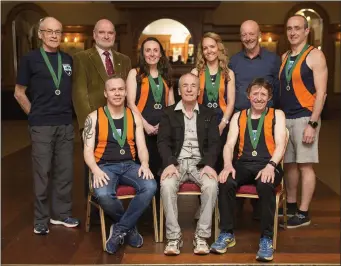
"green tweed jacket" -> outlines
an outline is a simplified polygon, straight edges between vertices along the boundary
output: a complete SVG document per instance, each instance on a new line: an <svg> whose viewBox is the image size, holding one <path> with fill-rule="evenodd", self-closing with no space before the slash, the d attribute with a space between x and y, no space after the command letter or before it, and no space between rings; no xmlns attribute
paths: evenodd
<svg viewBox="0 0 341 266"><path fill-rule="evenodd" d="M87 115L101 106L105 105L106 101L104 94L104 86L108 76L100 56L95 46L90 49L76 53L73 57L73 74L72 97L74 109L78 120L79 128L83 130ZM129 57L116 51L112 50L113 56L115 74L122 77L125 81L131 68L131 61Z"/></svg>

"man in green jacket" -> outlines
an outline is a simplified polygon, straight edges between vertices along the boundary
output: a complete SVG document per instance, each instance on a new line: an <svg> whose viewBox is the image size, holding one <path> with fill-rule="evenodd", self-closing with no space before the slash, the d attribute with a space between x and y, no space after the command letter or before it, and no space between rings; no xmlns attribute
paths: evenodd
<svg viewBox="0 0 341 266"><path fill-rule="evenodd" d="M114 50L113 48L116 34L114 25L108 19L102 19L97 22L93 31L93 37L96 43L92 48L75 54L73 58L73 74L72 97L74 109L77 117L80 133L82 133L86 117L92 112L105 104L106 100L104 96L104 89L106 80L113 75L121 77L125 80L131 68L131 61L129 57ZM85 193L88 194L88 169L85 164Z"/></svg>

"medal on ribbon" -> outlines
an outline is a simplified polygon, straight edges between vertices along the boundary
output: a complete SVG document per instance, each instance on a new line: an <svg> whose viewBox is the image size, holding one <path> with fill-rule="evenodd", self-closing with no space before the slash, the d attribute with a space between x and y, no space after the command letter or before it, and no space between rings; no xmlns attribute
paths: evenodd
<svg viewBox="0 0 341 266"><path fill-rule="evenodd" d="M285 75L287 83L286 90L289 91L290 91L291 87L290 88L290 83L292 79L292 74L295 67L299 60L303 54L309 47L308 43L307 45L306 43L302 50L297 56L294 62L291 67L290 66L290 59L291 51L289 54L287 58L286 64L285 67ZM288 68L290 67L290 69Z"/></svg>
<svg viewBox="0 0 341 266"><path fill-rule="evenodd" d="M258 155L257 151L256 151L260 136L263 127L265 115L266 113L266 108L262 113L260 119L258 123L256 134L253 133L253 131L251 119L251 112L250 110L247 119L247 125L250 139L253 149L252 153L251 153L254 157ZM255 134L255 138L254 136Z"/></svg>
<svg viewBox="0 0 341 266"><path fill-rule="evenodd" d="M115 138L121 148L120 150L120 154L123 155L125 154L124 145L126 141L127 131L127 120L126 109L124 109L123 126L123 132L121 136L120 136L109 111L107 106L105 106L104 109L106 115L108 119Z"/></svg>
<svg viewBox="0 0 341 266"><path fill-rule="evenodd" d="M61 92L59 88L61 80L62 72L62 62L61 55L58 51L58 77L57 77L55 72L45 51L41 46L40 51L44 60L53 79L54 83L56 87L55 93L58 97L61 93Z"/></svg>
<svg viewBox="0 0 341 266"><path fill-rule="evenodd" d="M206 65L205 74L205 85L207 97L209 102L207 105L210 108L217 108L218 106L217 102L218 98L218 94L220 82L221 75L220 74L221 71L219 69L217 73L215 82L212 82L209 71L208 67Z"/></svg>
<svg viewBox="0 0 341 266"><path fill-rule="evenodd" d="M151 75L148 75L148 78L152 92L155 103L154 105L154 109L162 109L161 98L162 100L163 88L163 81L161 75L158 75L158 86L155 82Z"/></svg>

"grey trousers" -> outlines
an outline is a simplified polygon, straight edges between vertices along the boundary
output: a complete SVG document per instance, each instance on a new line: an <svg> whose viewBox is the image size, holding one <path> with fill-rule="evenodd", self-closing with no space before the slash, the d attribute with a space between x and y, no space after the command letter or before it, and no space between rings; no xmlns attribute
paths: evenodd
<svg viewBox="0 0 341 266"><path fill-rule="evenodd" d="M175 176L161 180L161 194L166 220L166 239L177 239L181 237L181 231L178 220L177 193L181 184L187 181L191 181L197 184L201 189L201 198L200 217L198 221L195 234L204 238L208 238L211 236L212 216L217 199L218 189L218 183L214 178L210 178L206 175L203 175L200 179L200 173L196 166L199 160L189 159L184 159L179 161L179 165L177 168L180 174L180 179Z"/></svg>
<svg viewBox="0 0 341 266"><path fill-rule="evenodd" d="M74 135L74 128L72 124L67 125L53 126L30 126L29 130L32 143L32 164L34 184L35 201L34 220L34 224L41 223L47 225L50 217L54 219L64 219L71 216L72 202L73 163ZM49 211L49 204L51 204L51 214Z"/></svg>

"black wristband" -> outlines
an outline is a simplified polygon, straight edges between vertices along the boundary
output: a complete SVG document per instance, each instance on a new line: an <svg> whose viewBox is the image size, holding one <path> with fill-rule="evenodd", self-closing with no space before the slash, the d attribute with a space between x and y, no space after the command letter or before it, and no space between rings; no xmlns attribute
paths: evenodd
<svg viewBox="0 0 341 266"><path fill-rule="evenodd" d="M277 164L273 161L271 160L267 163L273 166L275 169L277 166Z"/></svg>

